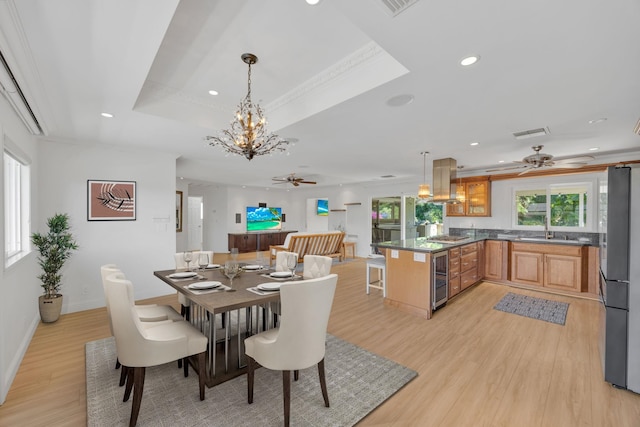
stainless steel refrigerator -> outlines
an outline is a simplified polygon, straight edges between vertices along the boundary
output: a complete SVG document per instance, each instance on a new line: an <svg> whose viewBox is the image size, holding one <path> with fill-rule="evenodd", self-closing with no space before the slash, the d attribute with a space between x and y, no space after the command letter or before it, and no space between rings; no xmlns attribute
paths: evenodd
<svg viewBox="0 0 640 427"><path fill-rule="evenodd" d="M603 361L604 379L615 386L640 393L640 168L622 167L610 167L607 172L607 181L606 210L601 206L601 213L606 212L606 217L601 217L601 224L607 231L601 234L600 245L601 277L600 282L601 294L605 314L601 337L601 354ZM602 197L601 203L605 201Z"/></svg>

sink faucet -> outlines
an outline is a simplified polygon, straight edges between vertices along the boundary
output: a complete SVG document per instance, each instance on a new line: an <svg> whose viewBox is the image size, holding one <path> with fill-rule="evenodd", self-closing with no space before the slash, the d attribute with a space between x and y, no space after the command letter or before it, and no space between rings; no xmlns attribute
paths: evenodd
<svg viewBox="0 0 640 427"><path fill-rule="evenodd" d="M548 223L546 215L544 218L545 236L546 239L550 239L554 237L554 233L548 229Z"/></svg>

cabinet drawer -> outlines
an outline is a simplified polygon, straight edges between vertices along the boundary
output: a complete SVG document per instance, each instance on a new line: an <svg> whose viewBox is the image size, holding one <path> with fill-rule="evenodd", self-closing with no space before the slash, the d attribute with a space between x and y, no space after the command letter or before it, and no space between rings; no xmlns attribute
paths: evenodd
<svg viewBox="0 0 640 427"><path fill-rule="evenodd" d="M478 277L477 270L472 270L461 274L460 278L460 290L464 290L474 284L478 281Z"/></svg>
<svg viewBox="0 0 640 427"><path fill-rule="evenodd" d="M465 255L461 256L460 261L461 259L460 266L460 272L463 273L472 269L476 269L478 262L477 252L472 252Z"/></svg>
<svg viewBox="0 0 640 427"><path fill-rule="evenodd" d="M456 295L460 292L461 288L460 287L460 277L455 277L457 278L450 278L449 281L449 298L450 298Z"/></svg>
<svg viewBox="0 0 640 427"><path fill-rule="evenodd" d="M450 268L449 271L449 277L452 278L458 277L460 274L460 268L458 264L455 268Z"/></svg>
<svg viewBox="0 0 640 427"><path fill-rule="evenodd" d="M449 264L449 270L458 269L460 268L460 258L456 258L454 259L450 259Z"/></svg>
<svg viewBox="0 0 640 427"><path fill-rule="evenodd" d="M472 252L473 252L477 251L477 247L476 243L471 243L473 244L468 244L461 247L460 246L461 254L463 256Z"/></svg>
<svg viewBox="0 0 640 427"><path fill-rule="evenodd" d="M457 247L449 250L449 258L450 260L453 258L458 258L460 255L460 249L461 248Z"/></svg>

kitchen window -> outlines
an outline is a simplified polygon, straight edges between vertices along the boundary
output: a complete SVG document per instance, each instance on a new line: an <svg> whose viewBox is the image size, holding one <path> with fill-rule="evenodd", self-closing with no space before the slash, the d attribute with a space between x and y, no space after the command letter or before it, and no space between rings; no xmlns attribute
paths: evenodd
<svg viewBox="0 0 640 427"><path fill-rule="evenodd" d="M29 218L30 214L30 183L30 168L25 156L21 156L5 150L4 155L4 220L5 252L5 268L11 265L28 253L30 228Z"/></svg>
<svg viewBox="0 0 640 427"><path fill-rule="evenodd" d="M550 230L565 231L588 231L589 218L592 214L593 208L591 201L592 187L591 182L583 183L553 184L531 188L516 188L514 192L515 212L513 223L514 228L521 229L538 229L546 227Z"/></svg>

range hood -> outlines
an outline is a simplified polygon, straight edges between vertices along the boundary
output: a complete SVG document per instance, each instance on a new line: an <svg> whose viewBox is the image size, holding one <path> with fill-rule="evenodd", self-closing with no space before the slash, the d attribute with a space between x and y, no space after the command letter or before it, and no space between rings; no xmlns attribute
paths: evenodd
<svg viewBox="0 0 640 427"><path fill-rule="evenodd" d="M457 164L456 160L452 158L433 160L433 195L432 202L449 203L456 203L460 202L456 198L456 186L455 182L456 178Z"/></svg>

